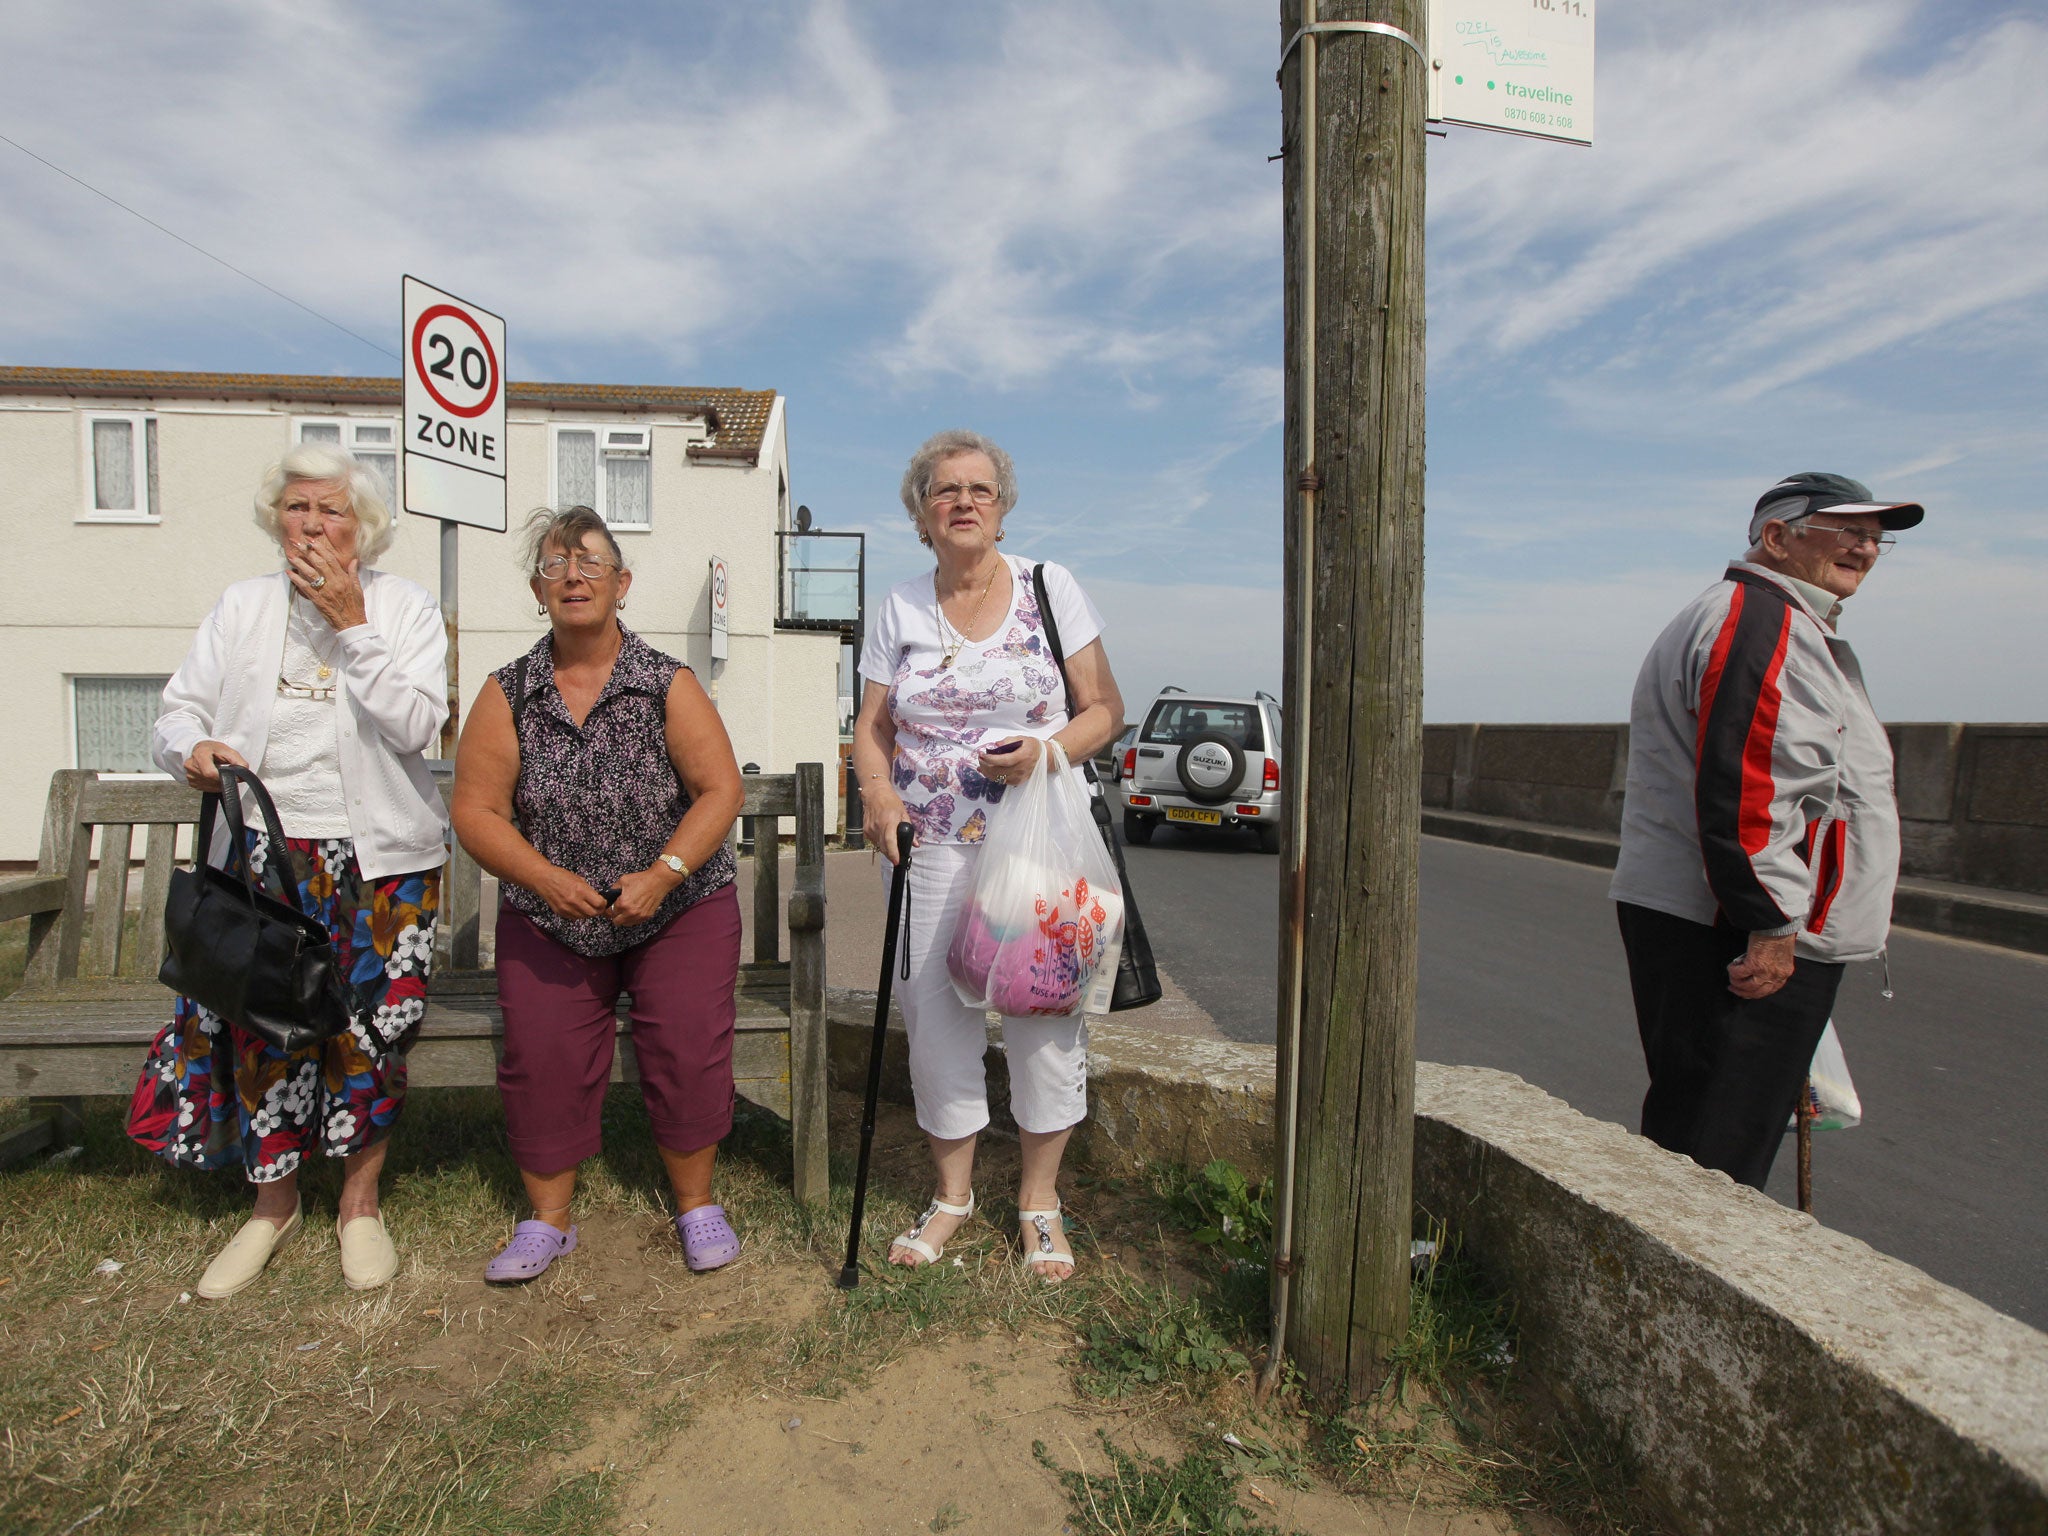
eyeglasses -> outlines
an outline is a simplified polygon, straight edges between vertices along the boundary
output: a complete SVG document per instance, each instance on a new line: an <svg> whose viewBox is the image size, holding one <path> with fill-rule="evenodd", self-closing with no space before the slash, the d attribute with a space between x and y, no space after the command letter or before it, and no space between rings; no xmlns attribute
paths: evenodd
<svg viewBox="0 0 2048 1536"><path fill-rule="evenodd" d="M574 558L575 569L586 579L592 581L601 580L607 569L618 569L616 562L594 556L580 555ZM537 572L543 581L553 582L563 580L568 575L571 562L570 558L559 554L544 558L538 563Z"/></svg>
<svg viewBox="0 0 2048 1536"><path fill-rule="evenodd" d="M318 519L334 522L342 522L355 519L356 514L352 508L322 507L307 503L288 503L280 509L280 516L309 522Z"/></svg>
<svg viewBox="0 0 2048 1536"><path fill-rule="evenodd" d="M1799 525L1802 530L1834 533L1844 549L1856 549L1867 543L1873 546L1876 553L1881 555L1893 548L1896 543L1895 537L1888 533L1871 533L1858 528L1804 522Z"/></svg>
<svg viewBox="0 0 2048 1536"><path fill-rule="evenodd" d="M947 483L931 487L926 494L927 502L938 505L965 499L982 506L993 504L998 498L997 486L983 482L963 483Z"/></svg>

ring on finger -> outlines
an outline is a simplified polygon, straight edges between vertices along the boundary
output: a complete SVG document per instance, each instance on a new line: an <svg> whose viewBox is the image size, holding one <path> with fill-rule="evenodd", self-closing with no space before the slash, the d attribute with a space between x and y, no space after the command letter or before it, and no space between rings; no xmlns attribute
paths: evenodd
<svg viewBox="0 0 2048 1536"><path fill-rule="evenodd" d="M324 587L326 579L324 575L316 575L310 579L310 585L317 589Z"/></svg>

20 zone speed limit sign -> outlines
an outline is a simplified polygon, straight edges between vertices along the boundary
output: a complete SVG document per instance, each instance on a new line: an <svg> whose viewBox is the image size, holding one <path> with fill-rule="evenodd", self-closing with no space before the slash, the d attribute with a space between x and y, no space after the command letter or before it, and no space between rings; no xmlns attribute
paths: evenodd
<svg viewBox="0 0 2048 1536"><path fill-rule="evenodd" d="M404 501L408 512L503 532L507 526L505 472L506 425L505 328L503 318L407 275L403 280Z"/></svg>

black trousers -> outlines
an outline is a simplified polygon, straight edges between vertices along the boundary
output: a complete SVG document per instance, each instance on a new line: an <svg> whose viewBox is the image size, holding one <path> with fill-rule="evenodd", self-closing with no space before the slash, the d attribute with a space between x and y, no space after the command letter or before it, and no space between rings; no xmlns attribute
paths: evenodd
<svg viewBox="0 0 2048 1536"><path fill-rule="evenodd" d="M1729 990L1727 968L1747 947L1747 935L1720 921L1711 927L1638 905L1616 904L1650 1085L1643 1104L1641 1133L1659 1145L1760 1189L1764 1186L1833 1006L1843 965L1798 958L1792 976L1779 991L1763 999L1743 1000Z"/></svg>

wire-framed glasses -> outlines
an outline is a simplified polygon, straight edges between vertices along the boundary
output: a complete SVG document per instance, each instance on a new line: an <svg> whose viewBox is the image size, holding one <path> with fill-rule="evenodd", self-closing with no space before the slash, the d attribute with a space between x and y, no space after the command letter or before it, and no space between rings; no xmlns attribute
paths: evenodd
<svg viewBox="0 0 2048 1536"><path fill-rule="evenodd" d="M589 555L577 555L574 559L575 569L586 579L592 581L601 580L607 570L617 568L617 563L601 557ZM553 582L562 580L567 576L571 563L570 557L555 553L544 558L538 563L537 572L543 581Z"/></svg>
<svg viewBox="0 0 2048 1536"><path fill-rule="evenodd" d="M998 495L998 489L995 485L984 482L958 483L949 482L933 486L926 492L926 499L934 505L944 504L964 499L983 506L994 504Z"/></svg>
<svg viewBox="0 0 2048 1536"><path fill-rule="evenodd" d="M1806 521L1799 526L1812 531L1834 533L1842 547L1848 549L1856 549L1868 542L1877 554L1882 555L1895 547L1896 539L1892 534L1879 532L1875 533L1858 528Z"/></svg>

